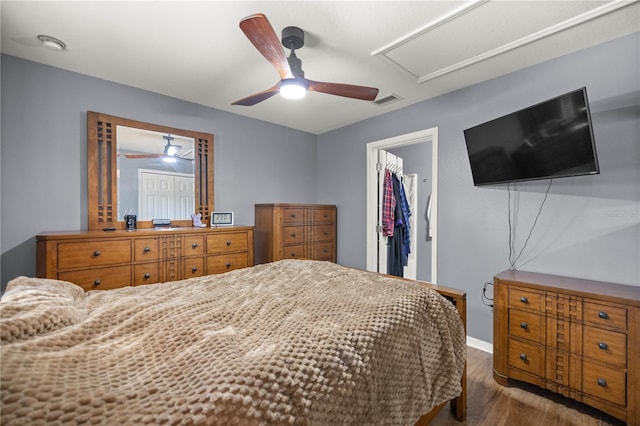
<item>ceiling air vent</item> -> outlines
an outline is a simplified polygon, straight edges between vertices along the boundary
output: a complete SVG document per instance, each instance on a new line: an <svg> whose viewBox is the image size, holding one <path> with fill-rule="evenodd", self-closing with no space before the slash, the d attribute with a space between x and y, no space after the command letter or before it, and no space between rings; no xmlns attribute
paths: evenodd
<svg viewBox="0 0 640 426"><path fill-rule="evenodd" d="M381 97L378 99L373 102L379 106L381 106L386 105L401 100L402 98L392 93Z"/></svg>

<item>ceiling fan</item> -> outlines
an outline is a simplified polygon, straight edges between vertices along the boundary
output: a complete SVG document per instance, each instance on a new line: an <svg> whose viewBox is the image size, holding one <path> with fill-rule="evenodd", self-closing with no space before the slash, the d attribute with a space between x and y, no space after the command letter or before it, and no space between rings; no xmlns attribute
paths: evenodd
<svg viewBox="0 0 640 426"><path fill-rule="evenodd" d="M276 69L282 79L272 87L231 103L237 105L251 106L263 101L280 92L284 97L295 98L302 98L307 90L356 99L371 101L375 99L378 93L378 88L345 84L321 82L305 79L300 60L295 54L295 49L301 48L304 44L304 33L299 27L285 27L282 32L282 45L292 50L288 59L273 28L264 14L255 14L240 20L240 28L258 50Z"/></svg>
<svg viewBox="0 0 640 426"><path fill-rule="evenodd" d="M190 161L190 158L184 158L176 155L181 148L182 150L182 145L172 144L171 145L171 141L176 139L170 135L162 136L167 142L162 153L126 154L125 155L126 158L163 158L165 161L170 162L175 161L175 159L187 160Z"/></svg>

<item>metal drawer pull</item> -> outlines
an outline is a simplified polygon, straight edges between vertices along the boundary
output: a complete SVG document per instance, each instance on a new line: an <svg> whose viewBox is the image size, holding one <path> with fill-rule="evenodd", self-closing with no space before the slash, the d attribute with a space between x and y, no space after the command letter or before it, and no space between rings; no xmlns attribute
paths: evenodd
<svg viewBox="0 0 640 426"><path fill-rule="evenodd" d="M290 217L294 218L297 216L295 215L297 214L293 213L289 215L291 216Z"/></svg>
<svg viewBox="0 0 640 426"><path fill-rule="evenodd" d="M520 355L520 359L524 361L528 361L526 360L528 359L526 354L525 353L521 353Z"/></svg>
<svg viewBox="0 0 640 426"><path fill-rule="evenodd" d="M192 272L197 272L197 267L193 266L195 267L192 267Z"/></svg>
<svg viewBox="0 0 640 426"><path fill-rule="evenodd" d="M528 298L523 296L523 297L520 298L520 301L523 303L528 303Z"/></svg>
<svg viewBox="0 0 640 426"><path fill-rule="evenodd" d="M229 262L227 262L226 265L227 268L230 268L231 267L231 263Z"/></svg>
<svg viewBox="0 0 640 426"><path fill-rule="evenodd" d="M145 273L144 275L144 279L146 279L150 278L150 273Z"/></svg>
<svg viewBox="0 0 640 426"><path fill-rule="evenodd" d="M607 312L601 311L600 311L598 315L600 317L598 318L604 319L608 319L608 315Z"/></svg>
<svg viewBox="0 0 640 426"><path fill-rule="evenodd" d="M227 246L230 246L231 245L231 241L229 240L227 240L226 243Z"/></svg>
<svg viewBox="0 0 640 426"><path fill-rule="evenodd" d="M599 349L606 350L608 349L608 345L605 343L602 342L598 343L598 345Z"/></svg>
<svg viewBox="0 0 640 426"><path fill-rule="evenodd" d="M328 253L328 249L325 248L324 251L326 253Z"/></svg>
<svg viewBox="0 0 640 426"><path fill-rule="evenodd" d="M151 248L150 250L150 247L144 247L143 252L147 253L150 252Z"/></svg>
<svg viewBox="0 0 640 426"><path fill-rule="evenodd" d="M193 243L191 247L194 249L198 247L198 244L197 243Z"/></svg>
<svg viewBox="0 0 640 426"><path fill-rule="evenodd" d="M94 287L96 287L100 285L101 284L100 280L95 280L93 284Z"/></svg>
<svg viewBox="0 0 640 426"><path fill-rule="evenodd" d="M292 232L291 237L295 238L297 236L295 235L297 234L293 233Z"/></svg>
<svg viewBox="0 0 640 426"><path fill-rule="evenodd" d="M98 256L100 256L101 252L99 250L95 250L97 251L94 251L93 255L97 257Z"/></svg>
<svg viewBox="0 0 640 426"><path fill-rule="evenodd" d="M526 322L522 322L520 325L522 329L526 329L524 330L528 329L528 324Z"/></svg>
<svg viewBox="0 0 640 426"><path fill-rule="evenodd" d="M599 386L606 387L607 385L607 384L606 380L602 378L598 378L598 380L597 381Z"/></svg>
<svg viewBox="0 0 640 426"><path fill-rule="evenodd" d="M297 255L295 253L291 253L291 256L294 257Z"/></svg>

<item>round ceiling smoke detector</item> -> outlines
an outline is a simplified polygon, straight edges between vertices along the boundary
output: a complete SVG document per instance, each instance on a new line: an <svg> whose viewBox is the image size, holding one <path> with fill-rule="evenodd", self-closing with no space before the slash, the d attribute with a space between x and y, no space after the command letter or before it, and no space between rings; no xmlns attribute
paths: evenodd
<svg viewBox="0 0 640 426"><path fill-rule="evenodd" d="M42 43L45 47L55 50L60 51L66 49L66 44L62 41L54 37L49 36L45 35L38 35L37 37Z"/></svg>

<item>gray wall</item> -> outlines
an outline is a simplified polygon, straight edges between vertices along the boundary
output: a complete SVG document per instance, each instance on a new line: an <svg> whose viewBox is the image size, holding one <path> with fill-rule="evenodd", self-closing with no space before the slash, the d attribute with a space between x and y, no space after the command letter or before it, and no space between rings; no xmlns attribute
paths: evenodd
<svg viewBox="0 0 640 426"><path fill-rule="evenodd" d="M86 112L90 110L162 125L214 133L215 209L236 211L236 223L253 225L254 221L254 203L275 202L316 202L316 176L308 171L316 168L316 136L311 134L224 112L141 90L23 60L12 56L1 55L2 134L1 157L1 214L2 286L17 275L35 275L35 234L46 231L80 230L87 228L87 191Z"/></svg>
<svg viewBox="0 0 640 426"><path fill-rule="evenodd" d="M632 35L485 82L418 104L321 135L318 139L318 201L338 204L338 263L361 268L366 268L366 143L438 126L439 171L438 284L467 290L468 335L486 341L492 341L492 310L481 303L482 285L508 266L507 190L505 185L477 188L473 186L463 133L464 129L583 86L587 86L601 171L600 175L556 179L553 183L549 196L534 232L517 265L518 269L640 286L640 78L640 33ZM516 238L517 250L521 249L543 198L549 181L519 183L513 195L517 203Z"/></svg>

